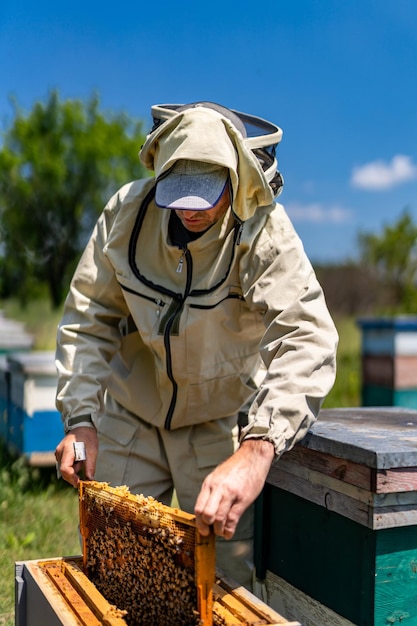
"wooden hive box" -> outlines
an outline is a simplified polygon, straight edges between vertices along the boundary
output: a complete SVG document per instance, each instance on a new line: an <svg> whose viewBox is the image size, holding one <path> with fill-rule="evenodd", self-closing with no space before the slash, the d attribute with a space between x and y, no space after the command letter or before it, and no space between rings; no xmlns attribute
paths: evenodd
<svg viewBox="0 0 417 626"><path fill-rule="evenodd" d="M107 601L85 574L82 569L82 556L17 562L15 566L16 589L15 626L97 626L101 624L105 626L126 626L125 613ZM260 625L279 626L303 626L299 621L289 621L248 591L219 575L215 581L213 589L213 626L256 626ZM137 626L151 626L152 622L142 622ZM177 626L184 626L178 622Z"/></svg>
<svg viewBox="0 0 417 626"><path fill-rule="evenodd" d="M324 409L303 442L287 453L273 466L257 511L256 556L257 574L267 587L268 603L291 618L303 621L311 626L385 626L399 623L409 626L417 625L417 411L397 408Z"/></svg>

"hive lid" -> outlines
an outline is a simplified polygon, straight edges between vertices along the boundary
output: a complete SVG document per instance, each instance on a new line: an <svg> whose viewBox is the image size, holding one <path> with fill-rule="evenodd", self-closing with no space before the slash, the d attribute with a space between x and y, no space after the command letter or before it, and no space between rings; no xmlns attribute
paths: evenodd
<svg viewBox="0 0 417 626"><path fill-rule="evenodd" d="M417 466L417 410L397 407L360 407L353 408L323 409L319 414L318 419L312 426L300 445L308 449L316 450L355 462L371 468L382 469Z"/></svg>

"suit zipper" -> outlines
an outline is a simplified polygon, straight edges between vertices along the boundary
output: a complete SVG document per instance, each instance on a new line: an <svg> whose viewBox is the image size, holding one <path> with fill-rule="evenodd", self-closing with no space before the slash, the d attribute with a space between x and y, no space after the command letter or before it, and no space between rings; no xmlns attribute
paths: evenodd
<svg viewBox="0 0 417 626"><path fill-rule="evenodd" d="M184 261L186 262L186 286L182 298L178 301L178 305L166 324L164 335L164 342L166 353L166 362L167 374L173 386L173 392L167 414L165 420L164 427L167 431L171 429L172 416L175 410L178 392L178 385L175 379L172 369L171 334L172 328L175 322L179 324L181 315L185 301L189 294L191 288L192 276L192 257L186 245L182 250L180 261L176 271L181 273Z"/></svg>

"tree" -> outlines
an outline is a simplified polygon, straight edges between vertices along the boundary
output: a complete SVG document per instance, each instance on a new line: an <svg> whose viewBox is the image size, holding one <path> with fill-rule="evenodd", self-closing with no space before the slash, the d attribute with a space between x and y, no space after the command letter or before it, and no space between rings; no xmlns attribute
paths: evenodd
<svg viewBox="0 0 417 626"><path fill-rule="evenodd" d="M373 268L379 281L381 288L392 292L395 309L407 313L416 313L417 305L416 283L417 279L417 227L413 222L409 211L405 210L399 218L392 226L385 225L380 236L363 232L358 234L358 240L362 263L367 267Z"/></svg>
<svg viewBox="0 0 417 626"><path fill-rule="evenodd" d="M54 308L61 304L72 272L100 211L109 197L121 184L146 175L146 171L139 162L138 151L144 140L141 122L131 120L125 114L105 115L99 111L99 98L93 95L87 103L76 100L60 101L57 91L51 91L45 103L37 102L27 117L14 102L14 120L4 133L0 153L0 246L3 296L16 295L23 301L29 296L35 286L47 285Z"/></svg>

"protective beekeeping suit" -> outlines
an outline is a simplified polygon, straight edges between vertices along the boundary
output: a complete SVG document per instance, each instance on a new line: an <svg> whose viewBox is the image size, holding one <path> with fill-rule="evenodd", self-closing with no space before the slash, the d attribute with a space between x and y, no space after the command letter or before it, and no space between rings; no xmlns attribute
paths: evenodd
<svg viewBox="0 0 417 626"><path fill-rule="evenodd" d="M127 484L131 489L170 504L174 487L181 509L196 513L199 530L204 534L212 524L218 538L218 566L239 582L250 586L252 554L252 504L262 488L271 464L305 435L334 381L337 335L317 279L283 207L275 201L283 182L276 168L275 147L282 135L279 128L268 122L209 103L154 106L155 124L139 154L142 161L156 176L125 185L108 201L73 277L57 339L58 394L56 403L63 416L66 435L56 452L63 477L76 486L80 464L74 463L73 441L85 440L87 452L86 475L116 485Z"/></svg>

